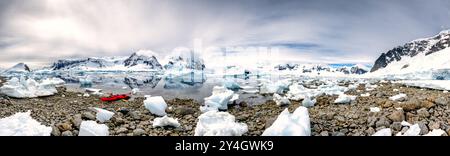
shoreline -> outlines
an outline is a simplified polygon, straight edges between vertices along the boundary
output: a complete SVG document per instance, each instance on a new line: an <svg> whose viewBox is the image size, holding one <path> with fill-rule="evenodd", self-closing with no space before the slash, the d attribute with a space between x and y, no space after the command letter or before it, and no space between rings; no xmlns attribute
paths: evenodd
<svg viewBox="0 0 450 156"><path fill-rule="evenodd" d="M401 120L414 124L419 124L422 130L420 134L426 134L433 129L440 128L450 135L450 116L449 101L443 104L436 99L443 97L448 100L450 95L437 90L414 88L398 84L383 83L376 90L366 92L372 96L366 97L359 96L362 92L350 91L345 94L358 95L358 99L350 104L336 104L332 103L338 96L318 96L316 105L308 109L311 122L311 136L369 136L384 128L391 128L394 135L400 132L404 132L409 128L401 125ZM99 96L92 95L88 97L83 97L83 93L69 92L62 88L58 88L58 93L53 96L29 99L10 99L11 103L1 100L0 119L18 112L25 112L32 109L31 116L42 124L53 128L52 136L78 136L79 124L84 120L95 120L95 112L91 111L89 107L96 107L106 109L115 113L111 120L104 123L109 127L110 136L193 136L198 118L201 113L199 108L201 104L192 99L166 99L169 109L165 110L169 117L177 118L181 126L177 128L152 128L152 122L157 116L152 115L143 105L144 97L133 98L128 101L121 101L106 103L99 100ZM294 101L288 106L277 106L274 101L269 100L264 103L249 106L244 103L229 106L228 112L236 117L236 122L246 123L249 131L243 136L260 136L274 121L286 107L291 112L301 105L301 101ZM410 97L405 103L411 103L407 106L391 101L388 98L399 93L406 93ZM381 107L381 112L370 112L370 107ZM116 111L121 108L127 108L130 112L126 114ZM359 86L358 90L363 90L364 86ZM399 107L404 107L403 110L398 110ZM392 91L396 88L400 91Z"/></svg>

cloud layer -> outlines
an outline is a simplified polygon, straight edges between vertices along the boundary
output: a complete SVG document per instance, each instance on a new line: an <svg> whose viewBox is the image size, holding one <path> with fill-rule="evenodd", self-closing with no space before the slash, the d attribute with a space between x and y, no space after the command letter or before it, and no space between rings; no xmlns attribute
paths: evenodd
<svg viewBox="0 0 450 156"><path fill-rule="evenodd" d="M414 39L433 35L444 29L450 28L450 2L445 0L435 0L423 1L419 0L403 1L380 0L374 1L347 0L341 1L327 0L297 0L293 1L247 0L232 0L228 1L214 0L126 0L2 0L0 4L0 65L7 66L18 62L45 63L61 58L97 56L127 55L139 49L150 49L164 56L181 46L192 47L195 39L201 39L203 46L213 46L223 48L237 46L266 46L279 48L281 59L285 61L327 63L372 63L380 53Z"/></svg>

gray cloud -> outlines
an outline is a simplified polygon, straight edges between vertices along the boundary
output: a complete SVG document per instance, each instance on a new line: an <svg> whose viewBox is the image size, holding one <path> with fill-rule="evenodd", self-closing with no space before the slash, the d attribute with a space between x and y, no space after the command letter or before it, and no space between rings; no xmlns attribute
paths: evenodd
<svg viewBox="0 0 450 156"><path fill-rule="evenodd" d="M19 62L46 62L61 58L106 55L127 55L137 49L150 49L159 53L163 56L180 46L192 47L194 38L202 39L204 46L217 46L221 47L250 45L273 46L281 46L280 50L285 60L303 62L336 63L370 63L383 52L414 39L433 35L446 28L450 28L450 2L445 0L430 0L426 1L416 0L403 1L381 0L374 1L346 0L339 1L329 0L284 0L280 1L270 0L171 0L165 1L153 0L4 0L0 2L0 61L4 66Z"/></svg>

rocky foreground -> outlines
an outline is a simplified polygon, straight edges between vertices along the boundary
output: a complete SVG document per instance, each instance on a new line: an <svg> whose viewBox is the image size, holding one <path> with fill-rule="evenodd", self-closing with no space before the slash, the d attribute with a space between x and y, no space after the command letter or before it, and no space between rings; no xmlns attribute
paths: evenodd
<svg viewBox="0 0 450 156"><path fill-rule="evenodd" d="M391 128L394 134L407 131L408 127L402 126L401 122L406 121L412 124L419 124L421 131L421 135L426 134L433 129L441 129L448 133L444 136L450 135L450 94L442 91L407 87L399 84L384 83L374 90L366 92L364 86L359 86L357 91L352 91L345 93L351 95L358 95L357 99L350 104L333 104L337 96L321 96L317 98L317 104L309 109L309 113L311 120L311 130L313 136L370 136L378 130L385 128ZM152 122L156 116L152 115L143 105L144 97L133 98L127 101L119 101L111 103L107 103L100 101L98 96L85 97L82 93L68 92L63 88L59 88L59 93L54 96L30 99L11 99L4 96L0 97L0 119L17 113L32 110L31 116L42 124L53 127L52 136L77 136L81 122L85 120L96 120L95 113L89 107L103 108L115 113L112 119L106 122L109 128L110 135L117 136L193 136L198 118L201 113L199 109L200 103L190 99L178 99L166 100L169 107L166 111L170 117L177 118L181 125L177 128L152 128ZM237 121L247 123L249 131L244 135L253 136L259 136L268 128L285 108L289 108L291 112L301 105L301 101L293 101L291 105L282 107L276 105L274 101L268 101L264 103L251 106L244 103L240 103L230 107L228 112L235 116ZM395 102L388 99L400 93L405 93L410 97L401 102ZM371 107L381 107L381 112L370 112ZM370 93L369 97L360 97L361 93Z"/></svg>

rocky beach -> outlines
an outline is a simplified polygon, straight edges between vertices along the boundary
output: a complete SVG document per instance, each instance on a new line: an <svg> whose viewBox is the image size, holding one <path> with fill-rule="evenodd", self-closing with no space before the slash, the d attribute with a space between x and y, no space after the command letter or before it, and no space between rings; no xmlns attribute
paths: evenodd
<svg viewBox="0 0 450 156"><path fill-rule="evenodd" d="M376 131L386 128L392 129L392 133L405 132L410 128L404 125L402 121L419 125L421 130L420 135L426 134L434 129L441 129L445 131L444 137L450 135L450 94L443 91L410 87L399 84L389 83L379 83L376 89L367 92L371 96L361 96L364 86L360 85L356 90L346 92L346 94L357 96L356 100L348 104L337 104L333 103L339 96L322 95L317 97L317 103L308 109L311 122L311 136L372 136ZM94 107L106 109L115 113L112 118L104 123L109 127L109 134L113 136L193 136L198 119L201 114L199 107L203 104L191 99L166 99L168 106L167 115L177 119L181 126L177 128L168 127L162 128L156 128L151 125L156 116L152 115L143 105L144 97L133 97L129 100L125 100L113 102L102 102L97 95L86 96L82 93L68 91L63 87L58 87L58 93L52 96L26 99L15 99L4 96L0 96L0 118L8 117L16 113L31 110L31 116L44 125L52 127L52 136L78 136L81 122L85 120L96 120L95 112L90 108ZM244 136L260 136L276 119L281 112L288 107L291 113L301 105L301 101L293 101L287 106L278 106L272 99L264 103L249 105L244 102L237 103L229 106L228 112L235 116L237 122L242 122L248 125L248 131ZM388 98L401 93L407 94L408 98L401 99L397 102ZM380 108L379 112L370 110L375 107Z"/></svg>

